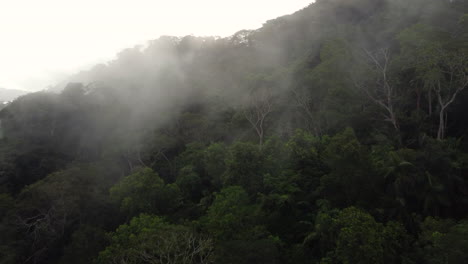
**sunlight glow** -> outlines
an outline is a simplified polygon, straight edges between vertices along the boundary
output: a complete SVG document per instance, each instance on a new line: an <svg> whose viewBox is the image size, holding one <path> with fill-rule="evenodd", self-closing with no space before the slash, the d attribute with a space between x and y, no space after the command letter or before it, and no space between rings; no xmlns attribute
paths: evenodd
<svg viewBox="0 0 468 264"><path fill-rule="evenodd" d="M218 0L179 1L143 0L0 0L0 87L12 89L40 90L74 72L88 68L96 63L108 61L121 49L134 46L163 35L171 35L228 36L242 29L256 29L269 19L292 13L310 4L313 0L291 0L287 1L255 0L222 1Z"/></svg>

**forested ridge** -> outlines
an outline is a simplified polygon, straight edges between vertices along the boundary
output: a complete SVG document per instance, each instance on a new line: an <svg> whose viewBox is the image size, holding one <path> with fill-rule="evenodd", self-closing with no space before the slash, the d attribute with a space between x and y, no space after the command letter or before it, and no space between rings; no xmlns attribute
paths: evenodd
<svg viewBox="0 0 468 264"><path fill-rule="evenodd" d="M318 0L296 13L268 21L258 30L242 30L229 37L161 37L145 45L123 50L116 59L70 77L61 93L39 92L20 97L0 110L0 263L52 264L95 263L159 263L163 264L220 263L314 263L371 264L382 263L427 264L468 263L468 0Z"/></svg>

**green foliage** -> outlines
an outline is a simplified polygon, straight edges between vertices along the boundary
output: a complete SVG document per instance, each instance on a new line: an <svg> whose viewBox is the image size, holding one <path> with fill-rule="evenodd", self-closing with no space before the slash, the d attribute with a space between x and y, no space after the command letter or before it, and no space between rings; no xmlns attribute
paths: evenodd
<svg viewBox="0 0 468 264"><path fill-rule="evenodd" d="M189 228L181 225L173 225L166 222L159 217L143 214L132 219L129 224L122 225L114 232L110 234L110 245L104 250L99 253L96 263L127 263L131 264L142 263L156 263L160 264L179 263L187 264L196 263L211 263L211 256L213 248L212 240L195 233Z"/></svg>
<svg viewBox="0 0 468 264"><path fill-rule="evenodd" d="M331 172L321 178L321 183L320 190L323 196L338 206L346 206L357 203L363 206L368 206L373 203L378 195L374 187L381 185L381 180L375 172L367 150L358 140L354 132L351 128L347 128L343 132L338 134L331 138L329 143L323 152L324 162L330 169ZM336 195L337 191L341 195Z"/></svg>
<svg viewBox="0 0 468 264"><path fill-rule="evenodd" d="M203 224L211 235L217 239L226 240L230 240L256 238L265 232L260 226L256 226L255 219L259 207L250 205L249 197L246 191L240 186L232 186L221 190L220 193L216 194L213 204L209 207Z"/></svg>
<svg viewBox="0 0 468 264"><path fill-rule="evenodd" d="M226 158L226 154L227 150L225 145L218 143L213 143L206 148L204 157L205 167L206 176L207 176L212 186L217 190L221 188L222 184L222 176L226 168L225 162Z"/></svg>
<svg viewBox="0 0 468 264"><path fill-rule="evenodd" d="M125 177L110 189L110 194L113 199L120 204L121 210L130 216L136 215L140 213L166 213L176 209L180 202L180 192L178 187L170 184L166 185L162 179L154 171L149 168L141 168L133 173Z"/></svg>
<svg viewBox="0 0 468 264"><path fill-rule="evenodd" d="M341 263L383 263L383 239L380 233L382 227L369 215L354 208L344 209L339 215L336 223L340 228L338 232L334 257Z"/></svg>
<svg viewBox="0 0 468 264"><path fill-rule="evenodd" d="M241 185L250 195L254 195L263 189L263 174L264 156L258 146L250 143L237 142L232 145L229 150L229 155L226 161L227 169L224 178L224 185Z"/></svg>
<svg viewBox="0 0 468 264"><path fill-rule="evenodd" d="M181 169L177 178L176 184L180 189L182 193L185 197L187 199L196 201L200 199L203 186L200 178L192 166L186 166Z"/></svg>
<svg viewBox="0 0 468 264"><path fill-rule="evenodd" d="M12 209L14 205L14 200L12 196L6 193L0 193L0 219L1 219L7 215L8 211Z"/></svg>
<svg viewBox="0 0 468 264"><path fill-rule="evenodd" d="M425 219L422 225L422 232L419 241L424 251L424 257L428 263L434 264L445 263L465 263L468 259L468 223L465 221L458 222L448 219L446 220L429 217Z"/></svg>
<svg viewBox="0 0 468 264"><path fill-rule="evenodd" d="M316 220L315 231L305 241L313 247L316 247L323 257L319 263L401 263L405 258L406 246L408 245L409 239L405 229L399 224L394 222L390 222L384 225L375 221L373 217L364 211L354 207L350 207L339 211L334 210L318 213Z"/></svg>
<svg viewBox="0 0 468 264"><path fill-rule="evenodd" d="M109 163L98 164L76 165L66 170L57 172L49 175L45 178L23 189L16 199L14 206L7 215L5 223L7 228L14 232L17 238L15 245L18 250L17 261L24 261L28 259L37 262L46 261L52 256L58 255L57 245L61 245L74 230L78 223L99 226L111 226L119 219L115 219L115 213L107 195L107 191L114 181L114 167Z"/></svg>
<svg viewBox="0 0 468 264"><path fill-rule="evenodd" d="M163 37L119 53L115 60L76 75L71 78L84 83L69 83L61 93L40 92L23 96L0 109L0 263L48 264L63 263L137 263L389 263L467 263L468 149L467 139L468 59L467 3L463 0L318 0L309 6L291 15L268 21L259 30L242 30L227 38L203 37Z"/></svg>
<svg viewBox="0 0 468 264"><path fill-rule="evenodd" d="M217 263L236 264L265 263L263 264L276 263L280 263L280 251L278 250L279 244L277 240L273 238L266 239L263 239L251 241L239 240L227 241L219 242L219 246L215 252L215 259Z"/></svg>
<svg viewBox="0 0 468 264"><path fill-rule="evenodd" d="M79 227L71 236L71 242L65 247L63 255L59 263L67 264L68 263L74 264L75 263L92 263L93 259L97 257L99 252L104 249L107 243L106 234L102 229L92 226L84 225Z"/></svg>
<svg viewBox="0 0 468 264"><path fill-rule="evenodd" d="M293 137L287 142L286 146L290 152L290 159L292 163L292 167L296 170L303 170L302 174L309 174L318 173L317 170L322 166L321 161L319 155L319 150L321 153L323 144L319 141L321 140L308 133L302 130L297 130Z"/></svg>

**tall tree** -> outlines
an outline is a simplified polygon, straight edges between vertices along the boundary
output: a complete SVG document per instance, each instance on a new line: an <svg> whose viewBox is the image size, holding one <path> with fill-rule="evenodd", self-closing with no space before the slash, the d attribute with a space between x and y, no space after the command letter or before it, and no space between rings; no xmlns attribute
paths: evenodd
<svg viewBox="0 0 468 264"><path fill-rule="evenodd" d="M244 111L244 115L255 131L257 135L259 140L259 145L261 149L264 141L265 133L265 122L268 116L272 113L274 104L271 90L267 88L261 88L253 90L251 93L248 100L249 102L247 107Z"/></svg>
<svg viewBox="0 0 468 264"><path fill-rule="evenodd" d="M370 78L362 78L358 76L353 76L355 86L364 92L371 101L380 107L385 111L384 115L385 121L390 122L397 133L401 132L397 117L396 108L397 91L393 82L390 70L391 64L391 53L388 48L381 48L374 52L372 52L366 49L363 50L365 63L363 69L367 74L361 72L360 75L363 76L367 75Z"/></svg>

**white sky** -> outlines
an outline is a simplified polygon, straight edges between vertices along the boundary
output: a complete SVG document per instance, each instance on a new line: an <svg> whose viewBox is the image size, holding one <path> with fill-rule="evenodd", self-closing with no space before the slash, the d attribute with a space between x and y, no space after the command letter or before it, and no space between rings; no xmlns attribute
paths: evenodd
<svg viewBox="0 0 468 264"><path fill-rule="evenodd" d="M308 5L312 0L139 0L0 0L0 87L13 89L40 90L72 73L110 59L120 50L140 44L145 44L147 40L154 39L161 35L171 35L180 36L189 35L206 36L211 35L228 36L242 29L255 29L260 27L265 21L283 15L292 13Z"/></svg>

